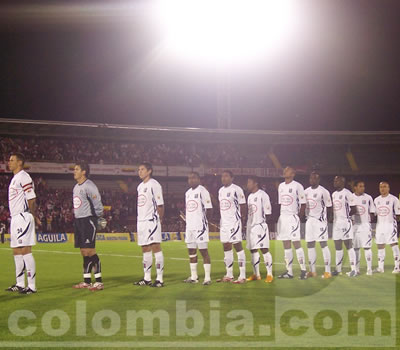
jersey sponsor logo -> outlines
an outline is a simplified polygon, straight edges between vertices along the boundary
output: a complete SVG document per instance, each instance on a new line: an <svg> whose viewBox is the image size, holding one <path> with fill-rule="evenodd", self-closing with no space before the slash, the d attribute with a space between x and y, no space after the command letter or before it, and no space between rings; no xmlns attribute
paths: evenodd
<svg viewBox="0 0 400 350"><path fill-rule="evenodd" d="M186 205L186 209L188 212L192 212L196 211L198 207L198 203L197 202L193 200L189 200Z"/></svg>
<svg viewBox="0 0 400 350"><path fill-rule="evenodd" d="M342 202L338 200L334 200L333 205L333 209L336 211L338 211L342 209Z"/></svg>
<svg viewBox="0 0 400 350"><path fill-rule="evenodd" d="M138 207L140 207L144 206L147 200L146 196L142 194L141 193L138 197Z"/></svg>
<svg viewBox="0 0 400 350"><path fill-rule="evenodd" d="M257 205L253 204L250 204L248 207L248 214L250 215L254 215L257 211Z"/></svg>
<svg viewBox="0 0 400 350"><path fill-rule="evenodd" d="M357 206L357 214L360 215L364 215L366 211L366 208L365 207L361 205L357 205L356 208Z"/></svg>
<svg viewBox="0 0 400 350"><path fill-rule="evenodd" d="M76 196L73 199L73 203L74 209L76 209L80 208L80 207L82 204L82 202L80 198Z"/></svg>
<svg viewBox="0 0 400 350"><path fill-rule="evenodd" d="M229 210L231 207L231 203L230 201L226 199L222 199L220 202L220 210L223 211Z"/></svg>
<svg viewBox="0 0 400 350"><path fill-rule="evenodd" d="M317 206L317 202L313 199L309 198L307 201L307 208L310 209L315 209Z"/></svg>
<svg viewBox="0 0 400 350"><path fill-rule="evenodd" d="M288 206L292 204L294 199L293 198L292 196L288 195L282 195L281 200L281 205L286 206Z"/></svg>
<svg viewBox="0 0 400 350"><path fill-rule="evenodd" d="M377 208L378 217L379 216L388 216L390 213L390 209L388 207L384 206L381 206Z"/></svg>

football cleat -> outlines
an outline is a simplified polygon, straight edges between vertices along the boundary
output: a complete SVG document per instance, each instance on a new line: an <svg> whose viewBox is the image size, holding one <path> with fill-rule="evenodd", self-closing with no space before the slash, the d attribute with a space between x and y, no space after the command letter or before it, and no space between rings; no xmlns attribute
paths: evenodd
<svg viewBox="0 0 400 350"><path fill-rule="evenodd" d="M211 285L211 280L204 280L202 284L203 285L207 286L210 285Z"/></svg>
<svg viewBox="0 0 400 350"><path fill-rule="evenodd" d="M331 273L329 272L324 272L324 273L321 277L324 279L328 279L332 277Z"/></svg>
<svg viewBox="0 0 400 350"><path fill-rule="evenodd" d="M239 279L238 277L238 279L231 282L234 284L242 284L246 283L246 278Z"/></svg>
<svg viewBox="0 0 400 350"><path fill-rule="evenodd" d="M374 273L384 273L384 270L379 268L375 268L377 269L373 270Z"/></svg>
<svg viewBox="0 0 400 350"><path fill-rule="evenodd" d="M164 283L159 281L160 280L156 280L155 282L151 284L151 287L158 288L164 287Z"/></svg>
<svg viewBox="0 0 400 350"><path fill-rule="evenodd" d="M302 280L306 280L307 278L307 274L306 270L301 270L301 273L299 279Z"/></svg>
<svg viewBox="0 0 400 350"><path fill-rule="evenodd" d="M357 276L357 272L354 270L351 271L346 273L347 276L350 277L356 277Z"/></svg>
<svg viewBox="0 0 400 350"><path fill-rule="evenodd" d="M312 272L310 270L307 274L307 278L317 277L317 273L316 272Z"/></svg>
<svg viewBox="0 0 400 350"><path fill-rule="evenodd" d="M190 277L189 277L182 282L192 284L196 284L200 281L197 279L195 279L195 280Z"/></svg>
<svg viewBox="0 0 400 350"><path fill-rule="evenodd" d="M332 272L332 276L340 276L343 274L341 273L343 272L339 271L336 270Z"/></svg>
<svg viewBox="0 0 400 350"><path fill-rule="evenodd" d="M5 290L5 291L12 292L21 292L24 288L25 290L25 288L15 285L13 285L11 286L6 289Z"/></svg>
<svg viewBox="0 0 400 350"><path fill-rule="evenodd" d="M366 275L371 276L373 273L372 269L368 270L367 269Z"/></svg>
<svg viewBox="0 0 400 350"><path fill-rule="evenodd" d="M261 276L259 275L253 275L255 274L251 275L251 276L247 278L247 281L250 281L261 280Z"/></svg>
<svg viewBox="0 0 400 350"><path fill-rule="evenodd" d="M221 283L226 283L233 282L234 278L233 280L233 277L224 276L222 279L218 279L215 281L219 283L223 282Z"/></svg>
<svg viewBox="0 0 400 350"><path fill-rule="evenodd" d="M90 291L94 291L103 290L104 288L104 284L101 282L96 282L92 284L89 288Z"/></svg>
<svg viewBox="0 0 400 350"><path fill-rule="evenodd" d="M19 291L20 294L24 294L26 295L38 293L37 292L36 290L33 290L28 287L26 288L22 289L24 290Z"/></svg>
<svg viewBox="0 0 400 350"><path fill-rule="evenodd" d="M285 272L277 277L280 279L293 279L293 275L289 274L287 270L286 272Z"/></svg>
<svg viewBox="0 0 400 350"><path fill-rule="evenodd" d="M92 285L85 282L80 282L80 283L73 286L72 288L77 289L83 289L88 288Z"/></svg>
<svg viewBox="0 0 400 350"><path fill-rule="evenodd" d="M265 281L265 283L272 283L272 282L274 279L273 275L267 275Z"/></svg>
<svg viewBox="0 0 400 350"><path fill-rule="evenodd" d="M396 268L398 269L395 268L392 272L392 274L400 274L400 269Z"/></svg>
<svg viewBox="0 0 400 350"><path fill-rule="evenodd" d="M137 286L151 286L152 284L152 282L151 281L147 281L143 279L142 280L132 283Z"/></svg>

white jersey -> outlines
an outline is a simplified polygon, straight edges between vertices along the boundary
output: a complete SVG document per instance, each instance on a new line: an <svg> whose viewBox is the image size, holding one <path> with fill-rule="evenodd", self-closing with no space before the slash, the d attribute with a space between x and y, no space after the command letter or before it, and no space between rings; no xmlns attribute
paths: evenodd
<svg viewBox="0 0 400 350"><path fill-rule="evenodd" d="M247 200L248 206L248 211L247 226L249 227L267 222L266 221L265 215L271 215L272 212L271 207L270 199L267 193L260 189L254 193L250 193Z"/></svg>
<svg viewBox="0 0 400 350"><path fill-rule="evenodd" d="M289 215L298 215L302 204L306 204L306 200L303 186L299 183L294 180L288 184L284 182L279 185L278 190L278 202L280 205L280 214Z"/></svg>
<svg viewBox="0 0 400 350"><path fill-rule="evenodd" d="M346 220L350 220L350 207L355 206L355 200L354 195L347 189L345 188L340 191L335 191L332 195L333 205L334 217L334 221Z"/></svg>
<svg viewBox="0 0 400 350"><path fill-rule="evenodd" d="M18 215L24 212L29 212L28 200L36 198L36 195L34 189L34 184L29 174L23 170L14 175L10 183L9 188L9 208L11 217Z"/></svg>
<svg viewBox="0 0 400 350"><path fill-rule="evenodd" d="M374 202L371 196L365 193L359 196L354 193L354 202L357 208L357 212L356 214L352 216L354 225L358 225L369 224L370 222L370 214L372 213L376 213Z"/></svg>
<svg viewBox="0 0 400 350"><path fill-rule="evenodd" d="M143 182L138 185L137 190L138 194L137 205L137 220L142 221L159 220L159 215L156 207L164 205L162 190L162 188L158 181L157 181L152 178L145 183Z"/></svg>
<svg viewBox="0 0 400 350"><path fill-rule="evenodd" d="M322 222L327 222L327 208L332 206L332 202L331 197L329 191L322 186L319 185L317 188L313 189L312 187L308 187L305 191L305 195L307 203L306 214L307 218L312 217Z"/></svg>
<svg viewBox="0 0 400 350"><path fill-rule="evenodd" d="M220 188L218 195L220 210L220 214L221 218L220 225L223 226L234 226L237 222L241 220L240 205L246 203L245 195L241 187L234 184L229 185L231 186L226 187L224 186Z"/></svg>
<svg viewBox="0 0 400 350"><path fill-rule="evenodd" d="M378 196L380 197L375 198L374 202L376 207L377 217L377 224L386 224L388 223L393 224L397 222L396 215L400 215L400 204L398 198L389 193L386 197Z"/></svg>
<svg viewBox="0 0 400 350"><path fill-rule="evenodd" d="M189 188L185 194L186 214L186 231L193 230L208 230L208 223L206 213L207 209L211 209L212 205L210 195L206 188L199 184L195 189Z"/></svg>

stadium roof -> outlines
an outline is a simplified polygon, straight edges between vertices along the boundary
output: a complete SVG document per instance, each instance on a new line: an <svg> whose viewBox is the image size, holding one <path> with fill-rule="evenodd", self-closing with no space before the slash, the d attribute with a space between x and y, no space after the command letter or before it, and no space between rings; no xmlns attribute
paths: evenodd
<svg viewBox="0 0 400 350"><path fill-rule="evenodd" d="M92 123L59 122L32 120L0 118L0 136L23 136L66 137L100 139L105 139L119 141L130 141L134 140L145 141L201 143L225 143L260 144L338 144L342 145L363 144L400 144L400 131L282 131L260 130L214 129L183 128L148 126L140 126Z"/></svg>

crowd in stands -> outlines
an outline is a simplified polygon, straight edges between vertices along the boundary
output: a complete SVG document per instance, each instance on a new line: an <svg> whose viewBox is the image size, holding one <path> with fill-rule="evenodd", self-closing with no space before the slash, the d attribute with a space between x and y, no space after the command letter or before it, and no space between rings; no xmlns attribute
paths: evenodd
<svg viewBox="0 0 400 350"><path fill-rule="evenodd" d="M271 166L269 159L263 146L259 145L258 156L253 159L254 146L245 147L241 145L225 144L194 144L168 143L118 142L76 139L70 138L66 139L45 137L0 137L0 150L4 158L13 151L22 152L29 161L70 162L81 160L99 164L136 164L144 160L151 160L154 165L174 165L197 166L206 165L211 167L218 166L222 161L225 167Z"/></svg>

